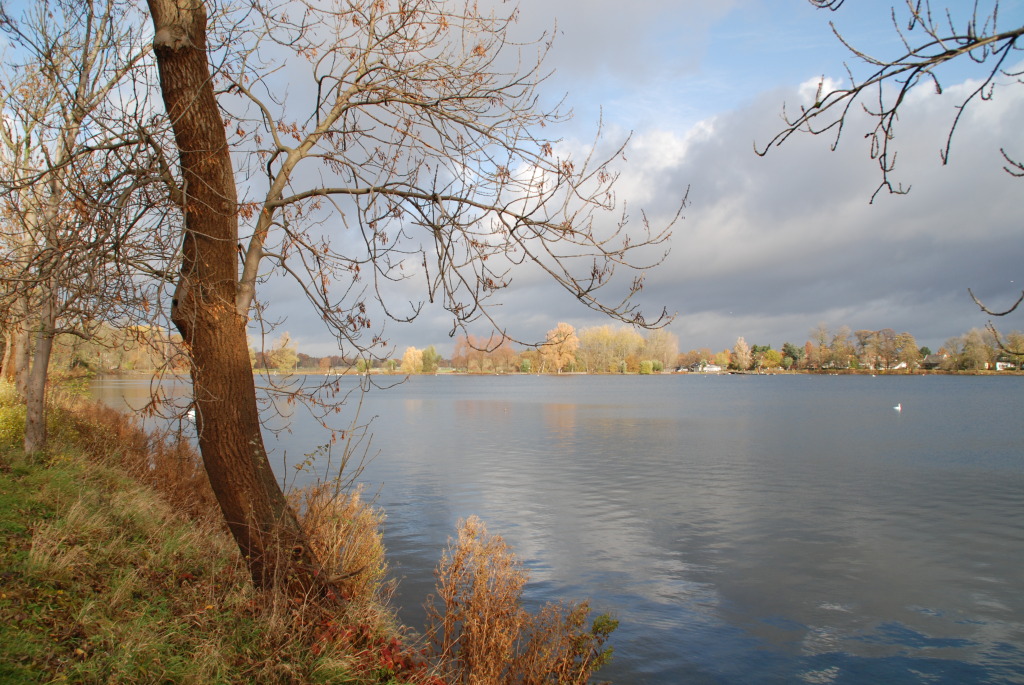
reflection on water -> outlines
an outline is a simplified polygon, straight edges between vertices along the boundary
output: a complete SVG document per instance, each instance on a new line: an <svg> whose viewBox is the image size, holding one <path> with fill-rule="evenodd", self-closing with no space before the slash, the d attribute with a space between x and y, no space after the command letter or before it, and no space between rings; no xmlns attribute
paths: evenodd
<svg viewBox="0 0 1024 685"><path fill-rule="evenodd" d="M613 637L618 657L603 676L622 683L711 683L1024 682L1024 439L1018 425L1022 385L1014 378L896 377L419 377L385 392L370 392L362 414L374 417L373 459L363 475L387 511L386 542L400 577L405 621L420 624L420 602L431 589L433 568L458 519L476 513L509 541L531 571L528 601L592 598L595 609L615 613L622 625ZM330 438L299 411L291 431L271 443L277 456L308 454ZM106 402L132 386L102 383L95 390Z"/></svg>

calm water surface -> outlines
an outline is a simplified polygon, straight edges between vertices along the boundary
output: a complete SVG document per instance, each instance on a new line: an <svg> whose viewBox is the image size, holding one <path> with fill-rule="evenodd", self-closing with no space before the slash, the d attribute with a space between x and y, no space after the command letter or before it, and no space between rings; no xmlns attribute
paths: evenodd
<svg viewBox="0 0 1024 685"><path fill-rule="evenodd" d="M372 459L362 477L387 510L386 545L401 582L399 598L407 624L422 625L421 600L432 590L432 570L458 519L475 513L510 542L531 572L528 603L590 598L596 611L613 613L621 622L614 636L615 660L601 675L618 683L1024 683L1024 385L1019 378L969 377L689 376L439 377L416 377L388 391L373 390L363 401L362 418L373 417ZM271 441L276 461L295 464L329 437L300 411L288 432ZM113 405L147 390L145 381L98 381L94 392Z"/></svg>

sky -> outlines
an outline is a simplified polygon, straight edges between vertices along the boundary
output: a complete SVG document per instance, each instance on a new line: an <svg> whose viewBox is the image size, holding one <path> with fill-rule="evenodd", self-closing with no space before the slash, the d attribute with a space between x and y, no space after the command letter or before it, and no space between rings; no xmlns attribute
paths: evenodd
<svg viewBox="0 0 1024 685"><path fill-rule="evenodd" d="M675 230L670 259L648 278L644 301L679 312L670 329L679 336L681 347L731 347L739 335L759 344L802 343L814 326L907 330L931 348L986 321L965 292L969 286L994 307L1011 303L1024 284L1020 205L1022 182L1002 172L999 147L1016 145L1024 118L1021 85L1000 90L994 99L970 111L955 135L950 165L943 166L938 155L955 112L957 81L974 74L955 74L944 84L948 98L937 98L922 88L908 104L900 123L899 178L913 186L909 195L871 197L880 177L863 137L865 126L849 130L834 153L826 137L800 136L761 159L752 153L754 143L765 144L780 127L783 103L800 102L799 92L824 76L840 79L851 56L827 26L830 19L853 44L883 56L898 48L887 2L848 2L838 13L816 10L808 2L648 3L551 3L565 37L551 59L583 119L587 106L602 105L605 120L635 136L623 184L636 189L650 216L664 216L687 185L691 203ZM1024 11L1020 2L1002 4L1003 26L1021 25ZM558 315L587 326L594 320L565 308ZM523 13L543 12L544 2L523 4ZM1007 319L997 324L1021 329L1024 323Z"/></svg>
<svg viewBox="0 0 1024 685"><path fill-rule="evenodd" d="M935 351L946 340L987 322L967 293L968 286L994 309L1010 305L1024 288L1024 247L1021 204L1024 182L1002 171L1001 145L1024 156L1024 85L998 88L995 97L968 110L955 133L950 164L942 165L940 156L965 80L982 74L965 69L946 75L942 98L921 87L906 104L899 125L897 178L912 187L909 195L881 195L869 202L881 177L863 136L869 129L855 120L833 152L830 138L801 135L762 158L753 153L781 129L783 104L801 103L822 76L842 80L846 63L861 68L828 27L831 20L853 45L882 57L899 49L888 2L848 2L837 12L819 11L803 0L637 0L627 3L598 0L522 0L517 31L529 37L556 26L554 46L547 63L555 72L544 88L554 99L566 93L576 116L563 134L568 141L589 139L600 116L610 140L632 135L617 195L656 223L668 221L688 188L689 205L674 228L668 260L648 274L641 301L646 311L676 314L668 329L679 337L681 350L731 348L739 336L755 344L803 343L815 327L908 331ZM519 339L539 340L561 320L580 328L609 323L549 283L527 276L506 294L498 317ZM451 353L450 316L428 307L413 325L388 324L385 333L400 355L406 344ZM336 349L313 322L294 314L284 324L304 351L325 355ZM1024 1L1002 3L1001 26L1024 24ZM1001 330L1024 329L1022 314L995 321Z"/></svg>
<svg viewBox="0 0 1024 685"><path fill-rule="evenodd" d="M864 138L870 124L852 119L835 152L828 136L797 135L764 157L754 154L781 129L783 106L805 102L821 77L842 81L848 64L858 74L864 69L832 32L830 21L853 46L880 57L896 55L900 47L889 12L904 1L849 0L836 12L815 9L807 0L521 0L514 36L527 40L551 31L555 39L546 66L554 72L541 91L553 103L564 95L576 116L558 131L569 147L587 144L601 119L608 143L631 138L616 193L635 217L641 208L655 227L669 222L684 195L690 200L673 232L668 259L648 274L639 302L646 312L675 314L669 330L678 336L681 350L731 348L741 335L751 344L803 344L815 327L908 331L931 349L989 320L968 297L968 286L994 309L1009 306L1024 289L1023 179L1014 179L1002 170L1001 146L1024 159L1024 83L998 87L993 98L968 108L954 135L950 164L942 165L939 154L956 113L957 97L981 72L959 67L942 75L943 95L918 87L904 104L899 122L897 178L912 187L908 196L879 195L870 202L881 177ZM517 340L538 341L561 320L580 328L610 323L531 270L517 272L495 315ZM302 351L316 355L338 354L337 345L296 290L274 281L259 294ZM428 305L413 324L386 323L384 334L399 356L406 346L435 346L444 356L452 352L451 316ZM1024 24L1024 0L1002 0L999 21L1003 28ZM1024 329L1024 311L994 322L1004 331ZM958 12L974 3L950 3ZM503 0L481 0L509 9Z"/></svg>

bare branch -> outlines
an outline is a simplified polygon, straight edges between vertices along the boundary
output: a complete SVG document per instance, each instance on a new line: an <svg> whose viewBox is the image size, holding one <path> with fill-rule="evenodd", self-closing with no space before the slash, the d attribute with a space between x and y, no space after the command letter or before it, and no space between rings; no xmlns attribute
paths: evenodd
<svg viewBox="0 0 1024 685"><path fill-rule="evenodd" d="M967 108L978 101L992 99L997 80L1005 78L1020 81L1021 73L1011 69L1020 50L1024 26L1002 31L997 30L999 1L993 2L988 13L983 15L976 2L970 15L958 29L949 11L944 22L934 18L929 0L905 0L906 29L902 27L894 8L892 14L892 23L905 48L904 55L884 59L873 57L854 47L832 26L836 36L869 71L865 77L859 77L848 67L848 85L826 91L823 77L813 104L801 105L797 114L784 113L786 126L762 147L755 146L756 153L763 156L773 147L778 147L798 131L819 135L832 132L832 148L836 149L851 112L862 112L876 121L874 127L865 137L869 139L871 157L877 161L882 178L872 197L872 202L880 190L900 194L910 191L892 179L896 164L895 140L900 110L910 92L922 84L928 84L941 94L942 87L938 73L946 63L971 60L981 68L982 73L977 86L960 100L940 154L943 165L949 162L955 133ZM809 0L814 6L835 11L843 4L842 0ZM1020 176L1020 167L1004 149L1008 174Z"/></svg>
<svg viewBox="0 0 1024 685"><path fill-rule="evenodd" d="M993 311L981 302L974 294L970 288L968 288L968 292L974 302L981 310L987 314L1000 317L1010 315L1008 314L1013 313L1024 300L1024 292L1022 292L1020 297L1013 304L1009 309L1001 312Z"/></svg>

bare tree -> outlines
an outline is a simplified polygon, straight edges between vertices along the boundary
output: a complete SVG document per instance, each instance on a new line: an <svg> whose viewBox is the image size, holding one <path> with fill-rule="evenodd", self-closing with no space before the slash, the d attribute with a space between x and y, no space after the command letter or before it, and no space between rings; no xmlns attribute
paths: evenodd
<svg viewBox="0 0 1024 685"><path fill-rule="evenodd" d="M151 181L144 153L150 147L132 128L139 119L127 116L131 107L119 102L116 117L111 118L112 100L126 97L119 89L130 86L129 76L139 68L149 50L126 6L112 0L84 3L59 2L35 5L19 21L3 15L0 22L25 59L4 76L8 86L0 95L0 163L3 167L2 204L5 230L0 233L0 247L3 251L3 309L14 332L16 368L27 409L24 447L28 454L44 449L46 437L44 398L53 340L60 334L91 335L100 317L116 320L145 301L142 285L134 280L130 265L141 262L159 242L151 226L147 226L145 241L135 239L153 206L153 199L137 192ZM25 358L32 349L31 367Z"/></svg>
<svg viewBox="0 0 1024 685"><path fill-rule="evenodd" d="M616 208L610 160L574 156L560 141L537 136L564 116L540 107L542 43L534 60L508 37L514 13L501 17L433 0L377 0L324 6L300 3L226 16L217 25L230 33L230 42L210 27L206 5L198 0L149 0L162 95L176 138L184 219L183 260L171 314L190 351L200 447L213 488L258 586L285 583L297 591L323 589L324 580L272 473L263 442L245 339L248 318L261 315L257 286L269 271L286 274L298 282L317 313L345 346L368 352L381 342L370 319L374 303L395 320L414 318L422 304L398 311L387 295L387 283L413 276L426 283L425 301L438 302L452 314L453 331L483 318L508 337L490 314L487 298L511 283L511 269L526 262L542 270L590 308L648 327L664 319L646 320L630 298L643 287L640 276L625 284L625 297L610 304L598 296L620 266L643 269L660 262L669 228L627 227L625 212L606 219ZM247 48L216 66L209 59L211 37ZM252 199L239 200L234 165L236 159ZM233 157L228 132L239 146Z"/></svg>

